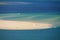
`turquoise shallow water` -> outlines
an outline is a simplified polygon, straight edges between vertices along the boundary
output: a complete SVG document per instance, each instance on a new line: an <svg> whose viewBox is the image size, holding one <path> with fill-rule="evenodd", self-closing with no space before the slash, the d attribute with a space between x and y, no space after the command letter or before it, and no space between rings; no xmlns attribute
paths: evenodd
<svg viewBox="0 0 60 40"><path fill-rule="evenodd" d="M3 13L1 14L0 15L0 20L7 20L20 21L32 21L36 22L49 23L54 24L56 27L57 25L60 26L60 14L56 13Z"/></svg>

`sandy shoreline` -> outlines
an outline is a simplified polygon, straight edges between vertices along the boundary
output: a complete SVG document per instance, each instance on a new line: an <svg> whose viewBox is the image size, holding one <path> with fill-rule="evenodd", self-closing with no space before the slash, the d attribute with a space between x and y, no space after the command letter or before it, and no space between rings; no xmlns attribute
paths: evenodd
<svg viewBox="0 0 60 40"><path fill-rule="evenodd" d="M18 21L12 21L4 20L0 20L0 29L4 29L13 30L27 30L38 29L42 29L51 28L52 24L39 23L34 22L30 22Z"/></svg>

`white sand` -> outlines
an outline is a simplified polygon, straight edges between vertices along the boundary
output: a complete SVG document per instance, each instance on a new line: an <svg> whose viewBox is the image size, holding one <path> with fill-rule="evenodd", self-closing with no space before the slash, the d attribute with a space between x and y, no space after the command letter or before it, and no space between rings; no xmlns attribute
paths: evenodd
<svg viewBox="0 0 60 40"><path fill-rule="evenodd" d="M12 21L4 20L0 20L0 29L4 29L13 30L29 30L38 29L42 29L51 28L52 24L41 23L31 22L18 21Z"/></svg>

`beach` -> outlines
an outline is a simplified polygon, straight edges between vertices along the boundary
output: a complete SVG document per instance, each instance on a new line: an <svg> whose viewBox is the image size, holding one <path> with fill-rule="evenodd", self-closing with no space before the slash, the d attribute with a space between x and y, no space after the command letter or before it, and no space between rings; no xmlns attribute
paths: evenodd
<svg viewBox="0 0 60 40"><path fill-rule="evenodd" d="M4 29L13 30L29 30L38 29L42 29L51 28L52 26L52 24L43 23L31 22L20 21L16 21L4 20L0 20L0 29Z"/></svg>

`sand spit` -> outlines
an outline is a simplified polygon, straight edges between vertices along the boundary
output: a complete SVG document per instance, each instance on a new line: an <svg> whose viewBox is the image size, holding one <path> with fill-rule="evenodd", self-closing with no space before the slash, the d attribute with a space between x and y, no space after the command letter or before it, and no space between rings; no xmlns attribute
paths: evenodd
<svg viewBox="0 0 60 40"><path fill-rule="evenodd" d="M38 29L42 29L51 28L52 26L52 24L41 23L31 22L19 21L12 21L4 20L0 20L0 29L4 29L13 30L29 30Z"/></svg>

